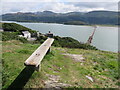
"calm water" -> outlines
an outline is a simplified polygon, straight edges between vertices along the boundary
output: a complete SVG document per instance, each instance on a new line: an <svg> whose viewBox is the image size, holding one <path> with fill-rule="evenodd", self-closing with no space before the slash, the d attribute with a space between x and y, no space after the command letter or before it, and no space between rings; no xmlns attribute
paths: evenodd
<svg viewBox="0 0 120 90"><path fill-rule="evenodd" d="M48 33L46 32L50 31L56 35L60 36L71 37L80 41L80 42L84 42L85 43L88 39L89 37L92 33L94 28L90 26L84 26L68 25L57 24L45 23L17 23L27 27L32 29L35 30L40 31L42 33ZM108 51L117 52L118 50L118 27L108 27L98 26L93 38L92 45L97 47L97 48L101 50Z"/></svg>

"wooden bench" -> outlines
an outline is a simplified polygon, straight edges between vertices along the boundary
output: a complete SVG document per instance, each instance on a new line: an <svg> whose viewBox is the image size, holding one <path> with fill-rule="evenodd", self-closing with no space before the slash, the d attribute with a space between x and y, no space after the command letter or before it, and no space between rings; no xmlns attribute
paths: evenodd
<svg viewBox="0 0 120 90"><path fill-rule="evenodd" d="M41 45L41 46L36 49L29 58L25 61L24 65L27 66L31 66L35 67L35 68L38 72L40 65L40 64L42 60L46 54L47 53L50 51L50 48L54 40L53 38L49 38L42 44Z"/></svg>

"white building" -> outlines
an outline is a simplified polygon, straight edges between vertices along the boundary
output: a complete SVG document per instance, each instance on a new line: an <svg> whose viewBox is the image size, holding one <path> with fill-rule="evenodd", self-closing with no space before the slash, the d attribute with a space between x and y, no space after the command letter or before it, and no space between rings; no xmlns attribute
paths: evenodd
<svg viewBox="0 0 120 90"><path fill-rule="evenodd" d="M4 31L1 27L0 30L0 32L3 32Z"/></svg>
<svg viewBox="0 0 120 90"><path fill-rule="evenodd" d="M31 38L31 33L28 31L22 31L22 35L17 35L20 37L24 37L25 38L29 41L34 41L38 38Z"/></svg>
<svg viewBox="0 0 120 90"><path fill-rule="evenodd" d="M31 38L31 33L28 31L22 31L23 37L27 38Z"/></svg>

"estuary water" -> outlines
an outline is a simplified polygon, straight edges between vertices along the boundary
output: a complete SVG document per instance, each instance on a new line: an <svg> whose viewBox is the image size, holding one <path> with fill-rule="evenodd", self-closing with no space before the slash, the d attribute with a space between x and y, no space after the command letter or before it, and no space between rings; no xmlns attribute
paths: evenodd
<svg viewBox="0 0 120 90"><path fill-rule="evenodd" d="M73 25L65 25L61 24L49 23L31 23L15 22L17 23L24 26L29 28L40 32L45 34L46 33L49 31L50 31L55 35L57 35L63 37L71 37L81 42L82 42L86 43L89 37L92 33L94 29L95 28L91 26ZM92 41L92 45L96 47L101 50L107 51L118 52L118 27L114 27L102 26L97 26L97 28Z"/></svg>

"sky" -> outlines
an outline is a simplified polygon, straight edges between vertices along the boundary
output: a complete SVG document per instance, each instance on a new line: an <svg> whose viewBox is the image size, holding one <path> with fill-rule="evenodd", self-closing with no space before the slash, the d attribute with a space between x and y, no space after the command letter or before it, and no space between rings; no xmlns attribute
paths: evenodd
<svg viewBox="0 0 120 90"><path fill-rule="evenodd" d="M118 1L120 0L109 0L111 1L107 0L1 0L0 3L0 7L1 5L0 9L2 9L0 13L2 14L9 13L24 12L30 12L45 11L45 10L52 11L58 13L76 12L87 12L95 10L105 10L114 11L118 11Z"/></svg>

